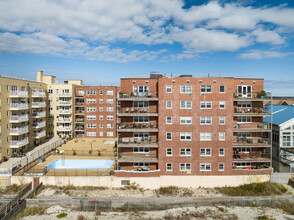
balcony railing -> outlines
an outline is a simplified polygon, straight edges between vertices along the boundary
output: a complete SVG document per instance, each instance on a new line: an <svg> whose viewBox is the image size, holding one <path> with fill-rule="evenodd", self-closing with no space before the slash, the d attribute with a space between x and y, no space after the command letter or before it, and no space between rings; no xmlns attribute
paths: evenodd
<svg viewBox="0 0 294 220"><path fill-rule="evenodd" d="M270 124L264 123L244 123L242 124L238 124L234 127L233 131L236 132L269 132L271 131Z"/></svg>
<svg viewBox="0 0 294 220"><path fill-rule="evenodd" d="M46 103L44 102L32 102L32 107L35 108L45 107L46 105Z"/></svg>
<svg viewBox="0 0 294 220"><path fill-rule="evenodd" d="M134 99L135 100L140 99L138 100L142 99L157 100L158 100L157 93L155 92L120 92L118 96L118 98L124 100L124 99L129 100L130 98L130 100Z"/></svg>
<svg viewBox="0 0 294 220"><path fill-rule="evenodd" d="M260 146L266 145L270 145L271 141L271 139L270 138L266 138L254 137L255 138L249 137L234 137L233 140L233 145L250 145L255 146L262 145Z"/></svg>
<svg viewBox="0 0 294 220"><path fill-rule="evenodd" d="M35 122L31 125L35 128L41 128L45 126L46 126L46 122L44 121L40 122Z"/></svg>
<svg viewBox="0 0 294 220"><path fill-rule="evenodd" d="M127 107L120 109L119 108L118 114L123 116L124 115L137 115L135 114L142 115L148 115L153 116L151 115L157 116L158 114L158 110L157 106L150 106L148 107Z"/></svg>
<svg viewBox="0 0 294 220"><path fill-rule="evenodd" d="M72 110L58 110L58 114L72 114Z"/></svg>
<svg viewBox="0 0 294 220"><path fill-rule="evenodd" d="M60 96L58 97L71 97L73 95L70 93L61 93L56 95Z"/></svg>
<svg viewBox="0 0 294 220"><path fill-rule="evenodd" d="M78 106L84 106L85 102L75 102L75 105Z"/></svg>
<svg viewBox="0 0 294 220"><path fill-rule="evenodd" d="M140 130L141 131L145 130L149 130L154 132L158 131L158 124L156 123L151 122L147 123L127 123L123 122L119 124L118 129L120 131L127 131Z"/></svg>
<svg viewBox="0 0 294 220"><path fill-rule="evenodd" d="M75 130L78 131L84 131L84 127L75 127Z"/></svg>
<svg viewBox="0 0 294 220"><path fill-rule="evenodd" d="M150 137L135 137L131 138L119 138L118 141L118 146L121 147L133 147L140 146L153 147L157 148L158 147L158 143L156 139L155 140Z"/></svg>
<svg viewBox="0 0 294 220"><path fill-rule="evenodd" d="M29 114L24 114L26 115L14 115L10 116L10 123L17 123L27 121L29 120L28 115Z"/></svg>
<svg viewBox="0 0 294 220"><path fill-rule="evenodd" d="M270 154L266 153L258 152L238 152L233 155L233 160L236 161L248 161L261 162L265 162L270 160Z"/></svg>
<svg viewBox="0 0 294 220"><path fill-rule="evenodd" d="M72 121L72 119L70 118L65 118L59 117L57 120L57 122L66 123L71 123Z"/></svg>
<svg viewBox="0 0 294 220"><path fill-rule="evenodd" d="M29 141L27 136L26 138L25 138L21 140L12 140L10 143L10 148L19 148L28 144L29 144Z"/></svg>
<svg viewBox="0 0 294 220"><path fill-rule="evenodd" d="M37 118L47 117L46 116L46 112L44 111L40 112L34 112L32 113L32 117Z"/></svg>
<svg viewBox="0 0 294 220"><path fill-rule="evenodd" d="M86 120L83 118L77 118L76 117L75 122L84 122Z"/></svg>
<svg viewBox="0 0 294 220"><path fill-rule="evenodd" d="M28 133L29 129L28 131L28 126L22 126L24 127L12 128L10 130L10 135L19 135L23 134Z"/></svg>
<svg viewBox="0 0 294 220"><path fill-rule="evenodd" d="M32 97L46 97L46 93L45 92L41 92L35 91L37 92L32 92Z"/></svg>
<svg viewBox="0 0 294 220"><path fill-rule="evenodd" d="M11 103L10 106L10 110L23 110L28 109L28 104L26 103Z"/></svg>
<svg viewBox="0 0 294 220"><path fill-rule="evenodd" d="M70 101L59 101L58 100L57 105L72 105L72 102Z"/></svg>
<svg viewBox="0 0 294 220"><path fill-rule="evenodd" d="M72 129L72 127L70 126L58 126L57 129L57 131L71 131Z"/></svg>
<svg viewBox="0 0 294 220"><path fill-rule="evenodd" d="M28 91L10 91L10 97L28 97Z"/></svg>
<svg viewBox="0 0 294 220"><path fill-rule="evenodd" d="M41 138L46 136L46 131L41 131L43 132L37 132L33 134L33 137L36 138Z"/></svg>
<svg viewBox="0 0 294 220"><path fill-rule="evenodd" d="M245 114L243 115L250 114L255 114L259 115L259 114L263 115L267 114L269 115L271 114L266 112L267 108L259 108L255 107L251 108L245 108L241 107L243 108L237 107L239 108L235 108L234 113L235 114Z"/></svg>
<svg viewBox="0 0 294 220"><path fill-rule="evenodd" d="M269 92L264 93L262 92L235 92L234 95L234 99L258 99L262 101L264 98L264 100L268 100L271 99L271 93Z"/></svg>
<svg viewBox="0 0 294 220"><path fill-rule="evenodd" d="M83 115L85 111L82 111L78 110L80 111L75 111L75 114L78 115Z"/></svg>
<svg viewBox="0 0 294 220"><path fill-rule="evenodd" d="M122 152L118 154L118 161L119 163L126 162L142 162L157 163L158 161L157 153L152 153L148 152L138 153L135 152L133 153Z"/></svg>

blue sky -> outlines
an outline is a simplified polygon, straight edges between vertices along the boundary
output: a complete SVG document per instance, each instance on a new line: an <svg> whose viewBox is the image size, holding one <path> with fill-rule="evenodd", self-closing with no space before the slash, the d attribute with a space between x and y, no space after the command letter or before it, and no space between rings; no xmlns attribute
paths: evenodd
<svg viewBox="0 0 294 220"><path fill-rule="evenodd" d="M143 1L127 0L110 0L106 1L86 0L66 0L62 1L54 0L49 1L39 0L0 0L0 75L11 76L35 80L37 70L43 70L46 74L55 75L61 81L71 79L83 79L85 85L119 85L119 79L130 75L145 76L152 71L163 73L191 73L195 76L207 76L207 72L212 76L223 76L264 78L266 90L272 91L274 95L294 96L294 1L287 0L258 1L250 0L228 1L224 0L210 1L147 0Z"/></svg>

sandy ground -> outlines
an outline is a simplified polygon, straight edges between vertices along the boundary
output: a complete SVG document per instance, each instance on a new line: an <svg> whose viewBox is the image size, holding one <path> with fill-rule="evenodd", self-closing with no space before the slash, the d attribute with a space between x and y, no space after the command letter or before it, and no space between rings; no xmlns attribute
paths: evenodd
<svg viewBox="0 0 294 220"><path fill-rule="evenodd" d="M220 206L215 207L209 206L199 207L179 208L171 209L160 211L151 211L129 212L102 212L99 216L94 212L87 212L73 211L69 209L63 208L59 206L54 206L47 209L43 215L28 216L21 218L27 220L35 220L60 219L56 217L61 212L67 213L67 216L61 219L82 219L81 215L86 219L98 219L105 220L112 219L116 220L139 219L180 219L238 219L242 220L255 219L260 216L265 216L273 218L277 220L284 220L293 219L294 215L289 215L278 209L265 208L251 207L229 207L231 208Z"/></svg>

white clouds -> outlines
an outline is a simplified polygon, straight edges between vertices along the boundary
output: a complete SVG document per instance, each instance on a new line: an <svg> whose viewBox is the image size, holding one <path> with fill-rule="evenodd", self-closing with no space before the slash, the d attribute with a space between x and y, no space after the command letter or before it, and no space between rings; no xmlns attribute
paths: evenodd
<svg viewBox="0 0 294 220"><path fill-rule="evenodd" d="M177 56L182 59L193 57L199 52L228 51L236 51L242 48L258 43L264 43L272 45L285 45L288 38L284 36L294 31L294 14L294 8L278 7L265 7L259 8L247 7L233 3L227 3L222 5L217 1L211 1L206 4L183 9L184 2L177 0L144 0L140 1L132 0L110 0L106 1L86 0L45 1L39 0L11 0L7 1L0 1L0 29L1 33L0 46L0 51L8 53L22 53L47 54L61 56L80 56L90 59L96 59L120 62L134 61L140 59L153 59L163 53L159 53L167 46L157 47L149 51L143 50L134 50L126 53L124 49L111 46L113 43L152 46L166 44L172 45L180 44L183 50L193 51L194 55ZM270 26L264 23L269 22Z"/></svg>
<svg viewBox="0 0 294 220"><path fill-rule="evenodd" d="M289 56L294 55L294 52L280 53L282 52L274 51L267 51L253 50L246 53L242 53L240 56L241 58L246 59L256 59L273 58L283 58Z"/></svg>

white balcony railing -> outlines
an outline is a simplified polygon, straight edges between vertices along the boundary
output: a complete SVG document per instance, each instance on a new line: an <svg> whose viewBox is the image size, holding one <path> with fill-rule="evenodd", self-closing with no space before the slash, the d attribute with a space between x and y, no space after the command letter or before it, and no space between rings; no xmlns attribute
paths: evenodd
<svg viewBox="0 0 294 220"><path fill-rule="evenodd" d="M11 103L10 106L10 110L23 110L28 109L28 104L26 103Z"/></svg>
<svg viewBox="0 0 294 220"><path fill-rule="evenodd" d="M32 107L37 107L35 108L44 107L46 106L46 103L44 102L32 102Z"/></svg>
<svg viewBox="0 0 294 220"><path fill-rule="evenodd" d="M57 105L72 105L72 102L70 101L59 101L58 100Z"/></svg>
<svg viewBox="0 0 294 220"><path fill-rule="evenodd" d="M46 116L46 112L44 111L40 112L34 112L32 113L32 117L37 118L47 117Z"/></svg>
<svg viewBox="0 0 294 220"><path fill-rule="evenodd" d="M71 123L72 121L72 119L70 118L63 118L61 117L57 119L58 122L67 123Z"/></svg>
<svg viewBox="0 0 294 220"><path fill-rule="evenodd" d="M70 126L58 126L57 129L57 131L72 131L72 127Z"/></svg>
<svg viewBox="0 0 294 220"><path fill-rule="evenodd" d="M32 97L46 97L46 93L45 92L41 92L35 91L36 92L32 92Z"/></svg>
<svg viewBox="0 0 294 220"><path fill-rule="evenodd" d="M21 140L12 140L10 143L10 148L19 148L28 144L29 142L28 137L25 138Z"/></svg>
<svg viewBox="0 0 294 220"><path fill-rule="evenodd" d="M29 120L28 115L29 114L24 114L26 115L14 115L10 116L10 123L17 123L27 121Z"/></svg>
<svg viewBox="0 0 294 220"><path fill-rule="evenodd" d="M10 130L10 135L20 135L26 133L28 133L29 129L28 131L28 126L22 126L24 127L12 128Z"/></svg>
<svg viewBox="0 0 294 220"><path fill-rule="evenodd" d="M10 97L28 97L28 91L21 91L15 90L17 91L10 91Z"/></svg>
<svg viewBox="0 0 294 220"><path fill-rule="evenodd" d="M35 122L31 125L35 128L41 128L45 126L46 126L46 122L44 121L40 122Z"/></svg>
<svg viewBox="0 0 294 220"><path fill-rule="evenodd" d="M37 132L33 134L33 137L36 138L41 138L45 136L46 136L46 131L41 131L43 132Z"/></svg>
<svg viewBox="0 0 294 220"><path fill-rule="evenodd" d="M72 114L72 110L58 110L58 114Z"/></svg>
<svg viewBox="0 0 294 220"><path fill-rule="evenodd" d="M72 94L70 93L61 93L56 95L60 96L58 97L72 97Z"/></svg>

